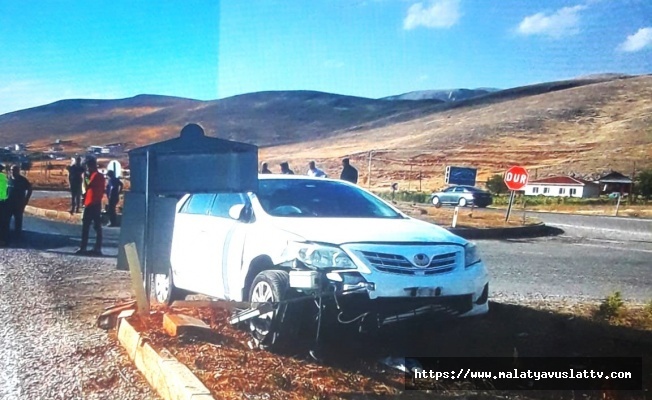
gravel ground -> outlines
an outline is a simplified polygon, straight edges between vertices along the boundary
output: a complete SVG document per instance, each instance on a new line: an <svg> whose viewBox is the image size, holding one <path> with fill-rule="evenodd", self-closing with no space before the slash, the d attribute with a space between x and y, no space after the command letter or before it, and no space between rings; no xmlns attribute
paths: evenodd
<svg viewBox="0 0 652 400"><path fill-rule="evenodd" d="M115 269L115 259L82 257L17 248L0 249L0 399L158 399L145 380L132 365L117 341L114 330L107 332L95 326L97 316L105 307L130 298L128 273Z"/></svg>

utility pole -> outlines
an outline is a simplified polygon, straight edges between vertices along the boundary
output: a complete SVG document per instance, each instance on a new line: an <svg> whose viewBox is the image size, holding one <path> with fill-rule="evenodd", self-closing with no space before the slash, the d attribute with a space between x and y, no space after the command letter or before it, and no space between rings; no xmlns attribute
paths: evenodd
<svg viewBox="0 0 652 400"><path fill-rule="evenodd" d="M631 205L634 201L633 197L634 195L634 183L636 175L636 163L634 160L633 165L632 175L631 178L632 182L630 185L629 195L628 200L628 205Z"/></svg>
<svg viewBox="0 0 652 400"><path fill-rule="evenodd" d="M368 171L368 189L370 189L371 183L371 176L372 158L374 150L370 150L369 152Z"/></svg>

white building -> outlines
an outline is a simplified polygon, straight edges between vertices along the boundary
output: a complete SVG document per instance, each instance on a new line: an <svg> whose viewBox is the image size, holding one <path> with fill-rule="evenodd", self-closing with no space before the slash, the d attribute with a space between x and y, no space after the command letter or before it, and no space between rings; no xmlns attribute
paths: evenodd
<svg viewBox="0 0 652 400"><path fill-rule="evenodd" d="M599 197L600 191L599 185L593 182L587 181L581 179L568 176L556 176L530 181L525 187L523 194L533 196L541 195L549 197L571 197L582 198Z"/></svg>

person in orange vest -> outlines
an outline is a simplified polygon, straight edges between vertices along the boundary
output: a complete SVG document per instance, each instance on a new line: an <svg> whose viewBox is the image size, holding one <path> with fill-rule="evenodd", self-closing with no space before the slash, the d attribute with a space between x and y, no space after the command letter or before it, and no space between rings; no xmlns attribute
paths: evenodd
<svg viewBox="0 0 652 400"><path fill-rule="evenodd" d="M82 233L80 249L77 250L75 254L84 255L102 255L101 247L102 245L102 223L101 219L102 203L105 191L105 177L98 171L96 158L88 158L86 161L86 168L89 174L89 179L86 188L84 200L84 208L82 216ZM92 223L96 236L95 244L92 251L87 251L89 235L91 225Z"/></svg>

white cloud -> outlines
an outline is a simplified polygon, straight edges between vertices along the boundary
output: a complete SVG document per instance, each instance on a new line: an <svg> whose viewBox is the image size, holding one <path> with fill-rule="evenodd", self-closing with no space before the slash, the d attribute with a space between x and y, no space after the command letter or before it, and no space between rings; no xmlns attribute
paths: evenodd
<svg viewBox="0 0 652 400"><path fill-rule="evenodd" d="M627 38L619 47L620 50L626 52L636 52L642 50L647 47L652 47L652 27L647 27L645 28L641 28L634 34L628 36Z"/></svg>
<svg viewBox="0 0 652 400"><path fill-rule="evenodd" d="M556 38L575 34L579 32L580 12L588 7L582 5L578 5L573 7L564 7L550 14L540 13L525 17L518 26L517 30L520 34L527 35L544 35Z"/></svg>
<svg viewBox="0 0 652 400"><path fill-rule="evenodd" d="M411 5L403 22L404 29L409 30L422 26L428 28L449 28L457 23L461 16L460 9L460 0L440 0L427 3L421 2Z"/></svg>

